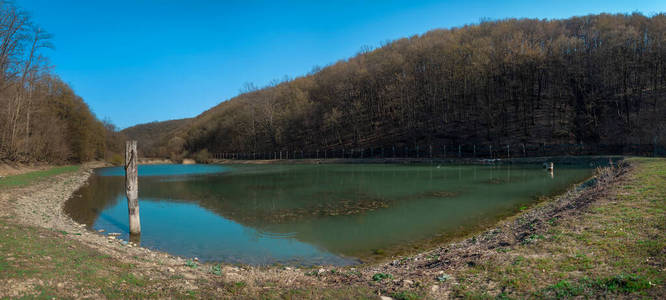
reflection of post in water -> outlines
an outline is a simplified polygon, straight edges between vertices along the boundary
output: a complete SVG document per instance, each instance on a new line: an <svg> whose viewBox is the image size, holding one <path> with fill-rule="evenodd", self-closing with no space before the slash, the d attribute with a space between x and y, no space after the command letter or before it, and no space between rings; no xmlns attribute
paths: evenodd
<svg viewBox="0 0 666 300"><path fill-rule="evenodd" d="M544 163L544 168L545 166L546 170L549 174L551 178L554 178L554 163L552 162L548 162L550 163Z"/></svg>
<svg viewBox="0 0 666 300"><path fill-rule="evenodd" d="M133 243L134 244L138 247L140 246L141 240L141 233L135 234L130 233L129 238L129 242Z"/></svg>

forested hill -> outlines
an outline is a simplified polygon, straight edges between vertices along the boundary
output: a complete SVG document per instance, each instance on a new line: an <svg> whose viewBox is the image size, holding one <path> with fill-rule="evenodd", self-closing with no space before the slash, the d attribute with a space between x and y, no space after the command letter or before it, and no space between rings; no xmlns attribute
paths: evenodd
<svg viewBox="0 0 666 300"><path fill-rule="evenodd" d="M178 120L173 120L158 122L154 122L136 125L122 130L121 132L125 137L139 141L141 141L137 146L140 155L146 157L155 157L160 156L160 151L164 152L165 148L159 143L162 141L169 138L175 134L176 130L187 125L192 119L176 119Z"/></svg>
<svg viewBox="0 0 666 300"><path fill-rule="evenodd" d="M618 144L663 142L666 125L666 15L662 13L649 17L640 14L622 15L601 14L558 20L513 19L484 22L459 28L433 30L422 35L396 40L373 50L367 49L353 57L315 71L308 75L258 89L247 88L247 92L222 103L199 116L161 141L161 155L201 152L252 152L336 150L375 147L407 147L460 144L499 145L526 143L566 144L570 143L599 144Z"/></svg>
<svg viewBox="0 0 666 300"><path fill-rule="evenodd" d="M64 82L52 73L44 55L46 48L51 48L50 40L51 35L32 22L28 14L8 1L0 1L0 161L5 160L15 161L76 162L98 159L109 159L113 153L119 153L122 140L110 123L103 123L94 116L85 102Z"/></svg>

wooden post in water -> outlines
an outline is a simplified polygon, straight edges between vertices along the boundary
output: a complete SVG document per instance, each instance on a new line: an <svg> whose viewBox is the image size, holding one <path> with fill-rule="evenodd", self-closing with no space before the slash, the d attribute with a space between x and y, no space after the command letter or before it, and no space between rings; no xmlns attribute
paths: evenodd
<svg viewBox="0 0 666 300"><path fill-rule="evenodd" d="M128 204L130 234L138 235L141 231L138 198L138 188L137 147L137 141L126 141L125 166L125 177L126 193Z"/></svg>

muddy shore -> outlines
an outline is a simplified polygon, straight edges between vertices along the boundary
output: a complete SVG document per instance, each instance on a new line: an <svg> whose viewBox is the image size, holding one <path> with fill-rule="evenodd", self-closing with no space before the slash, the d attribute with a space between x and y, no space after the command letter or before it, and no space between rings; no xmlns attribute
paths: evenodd
<svg viewBox="0 0 666 300"><path fill-rule="evenodd" d="M81 224L76 223L63 212L63 205L77 189L86 184L93 168L102 166L98 164L85 165L77 172L59 175L26 187L0 192L0 203L13 209L3 211L22 224L65 232L68 237L114 258L134 264L134 274L154 280L162 280L182 290L213 289L217 282L245 282L249 289L262 290L269 281L271 286L286 289L306 286L319 287L334 287L344 285L360 285L369 287L379 294L388 294L401 290L425 291L428 298L441 298L449 296L451 286L458 284L454 278L444 281L437 279L446 274L455 273L456 269L476 264L499 254L495 249L523 243L532 236L544 230L544 225L550 220L566 219L575 214L594 200L605 195L610 187L623 178L628 168L611 168L600 169L594 180L583 186L573 187L566 193L550 201L546 201L525 212L502 221L491 229L415 255L403 257L395 257L383 263L342 268L325 266L309 269L276 266L264 267L222 265L219 274L210 273L214 265L200 264L200 268L191 268L189 259L143 248L103 233L95 232ZM391 274L390 280L372 280L377 273ZM173 274L179 275L180 280L173 280Z"/></svg>

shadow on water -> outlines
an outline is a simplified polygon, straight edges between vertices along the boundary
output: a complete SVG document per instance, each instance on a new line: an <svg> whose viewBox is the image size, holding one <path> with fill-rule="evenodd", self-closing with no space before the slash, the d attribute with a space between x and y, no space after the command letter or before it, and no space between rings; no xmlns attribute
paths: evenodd
<svg viewBox="0 0 666 300"><path fill-rule="evenodd" d="M243 165L222 167L216 171L208 167L197 173L198 164L190 167L175 165L158 167L140 166L139 188L144 246L186 256L196 256L204 260L257 264L281 263L345 265L415 249L424 240L446 240L467 232L489 226L501 218L515 213L522 206L536 202L541 197L564 191L573 183L582 181L593 173L589 167L560 167L553 177L538 166L448 166L438 167L426 165ZM122 169L101 169L66 205L66 210L75 220L97 229L121 232L127 237L127 212Z"/></svg>

